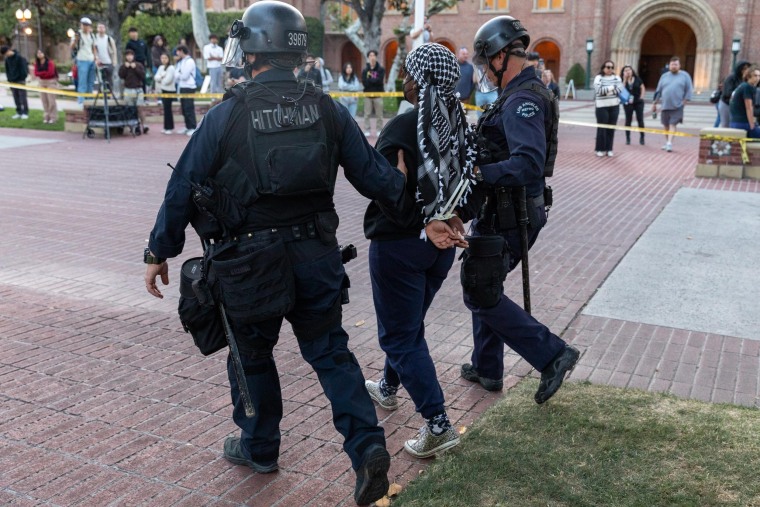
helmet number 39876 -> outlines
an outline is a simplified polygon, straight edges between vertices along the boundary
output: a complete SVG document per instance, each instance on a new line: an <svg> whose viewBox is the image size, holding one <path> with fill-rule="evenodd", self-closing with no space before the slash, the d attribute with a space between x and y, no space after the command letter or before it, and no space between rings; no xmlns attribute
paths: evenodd
<svg viewBox="0 0 760 507"><path fill-rule="evenodd" d="M297 47L302 48L307 46L307 33L292 31L287 32L287 37L288 45L292 47Z"/></svg>

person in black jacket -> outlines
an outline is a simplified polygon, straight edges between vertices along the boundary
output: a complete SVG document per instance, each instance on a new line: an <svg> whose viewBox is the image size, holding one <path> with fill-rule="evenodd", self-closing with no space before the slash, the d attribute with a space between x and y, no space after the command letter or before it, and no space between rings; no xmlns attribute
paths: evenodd
<svg viewBox="0 0 760 507"><path fill-rule="evenodd" d="M744 77L747 70L750 65L748 61L741 60L734 66L734 72L725 79L723 84L721 98L718 107L721 120L720 127L725 128L729 128L730 118L730 103L731 97L735 89L745 81Z"/></svg>
<svg viewBox="0 0 760 507"><path fill-rule="evenodd" d="M18 84L24 85L28 74L28 63L26 59L20 55L9 46L1 46L0 53L4 58L7 78L8 82ZM29 110L27 98L27 91L24 89L12 88L12 92L16 109L16 114L11 117L14 119L28 119Z"/></svg>
<svg viewBox="0 0 760 507"><path fill-rule="evenodd" d="M168 284L167 258L181 254L189 222L203 239L214 242L207 247L208 283L215 299L224 303L225 314L240 351L240 382L230 358L227 369L233 405L232 418L241 433L224 441L224 458L235 464L249 467L259 473L274 473L279 467L283 401L274 353L284 319L290 322L303 359L313 368L332 409L334 428L344 436L343 447L356 473L354 500L364 506L387 494L390 456L358 361L348 348L348 335L342 326L341 292L346 278L336 237L338 218L333 198L339 165L350 183L361 193L403 213L405 176L371 147L346 109L311 83L296 80L292 70L302 63L309 35L301 12L287 3L270 0L253 3L231 27L222 65L242 67L250 80L235 86L220 103L211 108L189 140L171 178L145 253L145 287L152 296L161 297L156 277ZM193 202L191 182L209 184L223 193L227 211L210 223ZM248 388L256 414L246 415L242 384ZM210 316L222 317L212 304ZM182 319L195 319L194 311Z"/></svg>
<svg viewBox="0 0 760 507"><path fill-rule="evenodd" d="M384 87L385 69L377 62L377 51L370 49L367 53L368 62L362 74L362 82L365 93L378 92L384 92ZM365 136L371 135L371 122L370 118L373 113L376 118L376 126L378 135L383 126L383 97L370 97L364 96L364 132Z"/></svg>
<svg viewBox="0 0 760 507"><path fill-rule="evenodd" d="M152 69L151 53L145 41L138 38L138 31L136 27L131 27L128 32L129 35L129 39L126 44L125 50L132 50L134 54L134 60L142 65L144 69ZM142 83L143 92L146 92L146 78L143 76Z"/></svg>
<svg viewBox="0 0 760 507"><path fill-rule="evenodd" d="M398 150L402 148L406 167L418 167L416 177L407 177L406 192L408 201L417 202L401 221L388 219L377 202L371 202L365 214L364 228L366 237L370 239L369 266L381 348L386 354L383 376L378 382L367 380L366 387L371 396L384 410L398 409L397 391L403 384L425 422L417 437L406 441L404 450L416 457L425 458L459 443L459 437L444 409L444 398L426 342L424 320L426 312L452 266L456 253L454 247L440 247L422 235L426 223L432 220L449 220L461 234L464 230L462 223L452 212L470 188L475 149L465 112L455 93L455 87L460 76L459 64L451 51L438 43L426 43L409 53L404 64L404 97L416 107L392 119L378 140L377 148L393 165L397 160ZM464 238L460 236L459 246L465 246Z"/></svg>

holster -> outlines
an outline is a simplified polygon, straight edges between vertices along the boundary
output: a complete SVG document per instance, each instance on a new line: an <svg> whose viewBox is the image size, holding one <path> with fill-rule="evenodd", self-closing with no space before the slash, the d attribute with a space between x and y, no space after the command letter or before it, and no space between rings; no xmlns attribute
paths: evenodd
<svg viewBox="0 0 760 507"><path fill-rule="evenodd" d="M486 308L495 306L499 301L503 292L503 283L507 276L509 264L509 255L505 239L499 235L466 237L469 247L463 251L460 275L460 279L464 292L477 307Z"/></svg>
<svg viewBox="0 0 760 507"><path fill-rule="evenodd" d="M208 288L202 258L191 258L184 262L181 268L180 279L180 296L178 308L179 316L185 331L191 334L195 344L204 356L210 355L226 347L227 343L220 315Z"/></svg>

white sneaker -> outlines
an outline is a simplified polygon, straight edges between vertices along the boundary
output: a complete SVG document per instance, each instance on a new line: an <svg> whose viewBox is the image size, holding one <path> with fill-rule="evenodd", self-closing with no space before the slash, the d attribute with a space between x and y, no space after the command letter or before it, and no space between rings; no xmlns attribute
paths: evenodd
<svg viewBox="0 0 760 507"><path fill-rule="evenodd" d="M188 137L192 136L196 129L188 129L185 133Z"/></svg>
<svg viewBox="0 0 760 507"><path fill-rule="evenodd" d="M398 409L398 400L396 395L392 395L384 396L380 388L380 383L367 380L365 383L365 387L369 394L372 400L378 403L380 407L386 410L392 411Z"/></svg>
<svg viewBox="0 0 760 507"><path fill-rule="evenodd" d="M419 431L417 438L406 441L404 447L407 452L416 457L421 458L426 458L432 456L437 453L455 446L460 442L460 437L455 429L451 427L439 436L432 435L426 423Z"/></svg>
<svg viewBox="0 0 760 507"><path fill-rule="evenodd" d="M10 118L15 119L20 119L21 117L21 115L19 114L15 114Z"/></svg>
<svg viewBox="0 0 760 507"><path fill-rule="evenodd" d="M666 144L664 149L668 152L672 152L672 143L666 143Z"/></svg>
<svg viewBox="0 0 760 507"><path fill-rule="evenodd" d="M164 134L170 135L173 134L173 130L170 130L166 129L161 132Z"/></svg>
<svg viewBox="0 0 760 507"><path fill-rule="evenodd" d="M609 157L613 157L614 155L613 156L613 151L609 151L605 154Z"/></svg>
<svg viewBox="0 0 760 507"><path fill-rule="evenodd" d="M603 157L605 156L605 152L601 151L597 151L596 154L597 157Z"/></svg>
<svg viewBox="0 0 760 507"><path fill-rule="evenodd" d="M180 129L182 130L178 130L177 133L179 135L186 134L188 130L189 129Z"/></svg>
<svg viewBox="0 0 760 507"><path fill-rule="evenodd" d="M30 117L26 114L22 114L20 118L24 120L29 118Z"/></svg>
<svg viewBox="0 0 760 507"><path fill-rule="evenodd" d="M371 132L369 131L364 131L364 135L367 137L369 137L371 134Z"/></svg>

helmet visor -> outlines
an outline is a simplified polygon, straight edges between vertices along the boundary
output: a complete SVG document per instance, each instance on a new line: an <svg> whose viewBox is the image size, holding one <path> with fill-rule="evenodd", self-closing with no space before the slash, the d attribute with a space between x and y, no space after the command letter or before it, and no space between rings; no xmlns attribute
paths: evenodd
<svg viewBox="0 0 760 507"><path fill-rule="evenodd" d="M224 51L222 63L223 66L238 68L243 68L245 64L244 58L244 54L240 45L241 39L230 36L226 41Z"/></svg>
<svg viewBox="0 0 760 507"><path fill-rule="evenodd" d="M492 82L488 76L489 64L485 62L485 64L476 65L475 68L477 73L478 79L478 88L481 93L488 93L493 91L497 89L498 85Z"/></svg>

